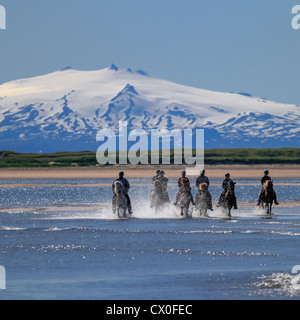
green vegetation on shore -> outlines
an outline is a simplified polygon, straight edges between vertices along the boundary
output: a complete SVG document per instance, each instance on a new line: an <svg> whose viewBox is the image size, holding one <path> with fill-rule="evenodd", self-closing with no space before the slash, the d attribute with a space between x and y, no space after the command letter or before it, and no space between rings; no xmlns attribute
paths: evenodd
<svg viewBox="0 0 300 320"><path fill-rule="evenodd" d="M265 164L300 164L300 149L294 148L285 148L281 149L209 149L205 150L205 165L222 165L244 164L248 165ZM86 167L99 165L96 159L96 152L87 151L79 152L61 152L50 154L17 153L10 151L2 151L0 154L0 168L45 168ZM171 156L171 164L172 162L172 154Z"/></svg>
<svg viewBox="0 0 300 320"><path fill-rule="evenodd" d="M244 164L248 165L271 164L300 164L300 149L296 148L283 148L279 149L210 149L205 150L205 162L207 165L224 164Z"/></svg>
<svg viewBox="0 0 300 320"><path fill-rule="evenodd" d="M32 168L71 167L75 167L96 166L97 162L96 157L96 153L87 151L83 152L61 152L50 154L18 153L10 151L2 151L0 154L0 168Z"/></svg>

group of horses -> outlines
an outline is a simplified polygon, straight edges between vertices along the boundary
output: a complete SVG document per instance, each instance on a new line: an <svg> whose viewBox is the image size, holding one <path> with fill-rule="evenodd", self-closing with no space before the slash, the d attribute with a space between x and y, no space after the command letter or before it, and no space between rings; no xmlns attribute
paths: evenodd
<svg viewBox="0 0 300 320"><path fill-rule="evenodd" d="M208 189L208 183L203 183L199 185L195 199L195 211L199 213L201 217L209 217L208 214L209 209L213 212L212 197ZM151 206L155 211L157 213L165 207L170 204L170 198L165 185L164 187L158 182L154 182L154 188L150 193ZM229 180L226 190L222 192L219 199L218 206L221 210L228 218L232 217L231 212L234 206L236 200L235 195L235 183L231 180ZM126 192L124 187L120 181L115 181L114 185L115 189L116 201L115 203L117 216L122 219L128 217L128 197L126 197ZM193 209L191 208L192 200L191 192L188 188L180 187L177 196L176 206L180 209L180 213L183 218L188 218L192 217ZM267 215L272 215L272 207L275 199L272 180L266 182L263 187L260 207L264 209Z"/></svg>

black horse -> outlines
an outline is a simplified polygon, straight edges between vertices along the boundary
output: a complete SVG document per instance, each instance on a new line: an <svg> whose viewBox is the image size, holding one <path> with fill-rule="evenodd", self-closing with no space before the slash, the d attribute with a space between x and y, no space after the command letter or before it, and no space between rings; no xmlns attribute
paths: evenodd
<svg viewBox="0 0 300 320"><path fill-rule="evenodd" d="M224 191L222 193L220 197L220 206L223 210L228 216L230 219L231 217L231 211L233 207L234 207L236 202L235 191L235 184L231 179L228 183L227 189Z"/></svg>
<svg viewBox="0 0 300 320"><path fill-rule="evenodd" d="M273 182L270 180L269 180L265 182L263 189L261 206L265 209L266 214L271 215L272 213L272 207L275 200L275 195L273 187Z"/></svg>

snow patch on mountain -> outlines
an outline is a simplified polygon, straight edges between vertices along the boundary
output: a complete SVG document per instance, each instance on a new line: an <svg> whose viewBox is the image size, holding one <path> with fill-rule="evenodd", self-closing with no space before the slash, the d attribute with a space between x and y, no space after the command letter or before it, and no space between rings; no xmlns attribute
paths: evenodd
<svg viewBox="0 0 300 320"><path fill-rule="evenodd" d="M111 128L118 131L119 121L128 121L129 129L141 128L149 131L156 128L174 129L205 128L206 147L234 147L299 146L299 128L300 113L299 105L282 104L253 96L247 93L222 93L185 86L152 76L143 70L121 69L114 65L109 68L93 71L78 71L70 67L45 75L27 79L22 79L5 83L0 86L0 149L12 149L18 151L27 151L94 150L98 147L95 140L97 131L104 128Z"/></svg>

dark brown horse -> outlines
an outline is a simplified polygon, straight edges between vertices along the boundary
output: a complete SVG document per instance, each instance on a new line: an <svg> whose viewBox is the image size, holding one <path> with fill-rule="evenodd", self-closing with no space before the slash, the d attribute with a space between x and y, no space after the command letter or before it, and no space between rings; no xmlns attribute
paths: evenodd
<svg viewBox="0 0 300 320"><path fill-rule="evenodd" d="M263 187L262 201L261 206L265 209L266 213L267 214L271 215L272 213L272 207L275 199L275 195L273 187L273 183L271 180L267 180L269 181L266 181Z"/></svg>
<svg viewBox="0 0 300 320"><path fill-rule="evenodd" d="M235 184L231 179L228 183L227 190L222 193L220 197L220 206L223 210L227 214L230 219L231 217L231 211L235 204L236 199L235 196Z"/></svg>

